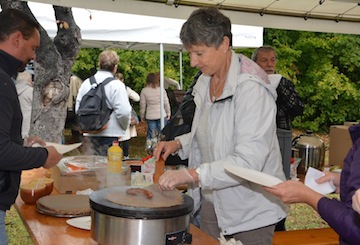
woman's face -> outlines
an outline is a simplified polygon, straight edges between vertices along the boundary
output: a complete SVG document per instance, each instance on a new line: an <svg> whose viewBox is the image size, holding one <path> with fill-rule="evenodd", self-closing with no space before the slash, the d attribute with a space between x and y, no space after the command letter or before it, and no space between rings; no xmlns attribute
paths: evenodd
<svg viewBox="0 0 360 245"><path fill-rule="evenodd" d="M189 53L190 57L190 65L199 69L203 73L207 75L213 75L219 70L221 66L225 64L226 55L229 50L228 41L227 37L225 37L222 43L218 48L214 47L209 47L205 45L193 45L186 48Z"/></svg>

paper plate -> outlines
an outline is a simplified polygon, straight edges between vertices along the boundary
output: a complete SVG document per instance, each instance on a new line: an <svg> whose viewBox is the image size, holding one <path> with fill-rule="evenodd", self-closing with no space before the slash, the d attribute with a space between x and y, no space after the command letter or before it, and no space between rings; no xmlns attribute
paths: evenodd
<svg viewBox="0 0 360 245"><path fill-rule="evenodd" d="M69 219L65 222L69 225L77 228L86 230L90 230L91 226L91 216L83 216L85 217L81 217Z"/></svg>
<svg viewBox="0 0 360 245"><path fill-rule="evenodd" d="M276 177L251 169L235 166L228 166L224 168L229 172L239 177L249 181L260 185L263 186L271 187L280 183L284 181Z"/></svg>
<svg viewBox="0 0 360 245"><path fill-rule="evenodd" d="M54 146L56 149L60 154L64 154L73 150L81 146L82 144L81 142L79 143L65 145L56 143L48 142L46 142L46 146ZM38 144L34 144L33 147L42 147L42 146Z"/></svg>

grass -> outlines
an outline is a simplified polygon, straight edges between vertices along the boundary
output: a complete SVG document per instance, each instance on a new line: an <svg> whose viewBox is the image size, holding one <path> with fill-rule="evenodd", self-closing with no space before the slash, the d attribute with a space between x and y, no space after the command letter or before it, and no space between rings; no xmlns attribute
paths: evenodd
<svg viewBox="0 0 360 245"><path fill-rule="evenodd" d="M7 211L7 212L5 220L6 226L6 230L8 235L9 241L9 245L30 245L34 244L26 228L16 210L14 206L13 205L9 211Z"/></svg>
<svg viewBox="0 0 360 245"><path fill-rule="evenodd" d="M327 223L321 219L317 212L315 211L309 206L305 204L290 204L290 210L288 216L286 220L286 226L287 230L295 230L308 229L321 228L328 227ZM6 228L9 238L9 245L32 245L33 243L28 232L16 210L13 206L7 213L6 220ZM131 139L130 144L130 158L142 158L146 156L145 147L145 140L146 128L142 121L137 127L138 137ZM338 194L329 195L329 198L338 198ZM68 132L65 132L66 139L70 138L69 137Z"/></svg>

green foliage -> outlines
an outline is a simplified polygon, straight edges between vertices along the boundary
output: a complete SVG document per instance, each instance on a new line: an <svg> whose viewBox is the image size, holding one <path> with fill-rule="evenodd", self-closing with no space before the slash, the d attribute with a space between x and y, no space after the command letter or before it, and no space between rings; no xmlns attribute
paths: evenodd
<svg viewBox="0 0 360 245"><path fill-rule="evenodd" d="M352 35L291 31L272 29L264 29L264 44L275 46L278 56L277 72L292 80L305 103L305 109L303 115L293 119L293 127L304 131L309 129L315 132L327 132L331 124L341 124L345 121L356 121L360 119L360 113L358 106L360 100L359 96L360 80L360 37ZM148 72L160 72L160 51L117 50L120 57L120 62L118 70L124 74L126 83L139 93L144 86ZM72 71L84 79L95 73L100 49L82 49L79 54L73 67ZM180 81L180 54L176 52L164 52L164 76ZM197 69L190 67L190 60L188 52L182 52L183 89L187 90ZM234 50L249 57L255 49L243 48Z"/></svg>
<svg viewBox="0 0 360 245"><path fill-rule="evenodd" d="M264 39L267 44L274 46L277 50L279 60L278 63L277 72L293 81L297 89L305 104L305 109L303 115L296 118L293 122L293 127L304 130L310 129L316 132L321 132L328 131L330 125L335 124L341 124L345 121L357 121L360 117L358 106L359 102L359 60L360 51L359 44L360 40L357 36L337 34L320 33L276 30L266 29L266 34Z"/></svg>
<svg viewBox="0 0 360 245"><path fill-rule="evenodd" d="M85 48L80 50L72 68L72 72L79 77L84 80L89 77L95 73L98 66L98 57L102 50L101 49L93 48Z"/></svg>
<svg viewBox="0 0 360 245"><path fill-rule="evenodd" d="M123 73L126 84L139 93L145 84L147 75L152 72L160 72L160 51L127 50L119 49L117 51L120 58L118 69L118 71ZM98 56L102 50L98 49L81 49L72 69L73 73L84 79L92 75L96 72L98 65ZM180 62L179 64L180 54L176 52L166 52L164 54L164 75L180 82ZM190 60L188 53L185 51L182 55L183 65L183 88L187 89L191 83L192 79L196 72L196 69L189 66Z"/></svg>

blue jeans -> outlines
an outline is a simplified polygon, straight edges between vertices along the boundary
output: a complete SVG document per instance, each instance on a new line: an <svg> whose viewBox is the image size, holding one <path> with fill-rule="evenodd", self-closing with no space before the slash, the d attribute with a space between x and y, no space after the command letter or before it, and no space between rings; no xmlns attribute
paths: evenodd
<svg viewBox="0 0 360 245"><path fill-rule="evenodd" d="M0 245L7 245L8 243L8 239L5 227L5 220L6 212L2 210L0 210Z"/></svg>
<svg viewBox="0 0 360 245"><path fill-rule="evenodd" d="M147 137L145 138L150 139L155 138L160 134L161 130L161 124L160 119L156 119L158 120L147 120L148 129L147 130ZM164 120L164 127L167 123L167 121L165 117Z"/></svg>

